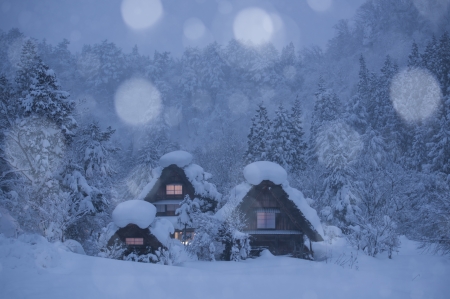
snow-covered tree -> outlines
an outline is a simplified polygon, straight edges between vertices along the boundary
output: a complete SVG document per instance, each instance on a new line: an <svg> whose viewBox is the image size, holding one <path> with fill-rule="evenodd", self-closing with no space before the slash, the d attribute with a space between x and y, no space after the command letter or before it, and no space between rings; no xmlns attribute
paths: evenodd
<svg viewBox="0 0 450 299"><path fill-rule="evenodd" d="M193 228L194 218L195 214L199 211L200 207L198 203L197 203L195 199L191 199L189 195L187 193L183 200L180 204L180 208L179 208L175 211L175 215L177 215L177 222L180 226L184 228L183 235L183 241L186 241L187 234L186 233L186 229L189 228Z"/></svg>
<svg viewBox="0 0 450 299"><path fill-rule="evenodd" d="M8 101L2 100L3 112L8 124L3 132L4 140L7 145L2 153L2 157L12 171L22 176L26 183L25 188L20 188L20 192L27 193L25 206L33 211L35 220L22 226L28 228L32 226L38 227L45 236L51 240L64 238L63 232L71 220L73 206L66 192L61 190L57 174L63 161L64 154L71 142L76 123L73 117L74 103L68 99L69 94L61 89L54 73L45 65L37 54L35 44L29 39L23 47L16 77L16 93L8 96Z"/></svg>
<svg viewBox="0 0 450 299"><path fill-rule="evenodd" d="M292 140L293 136L292 136L291 132L293 125L291 121L285 108L281 103L276 111L276 116L273 122L273 128L272 135L270 139L272 143L271 148L269 154L268 160L275 162L282 166L286 169L290 169L290 167L294 158L292 154L294 150Z"/></svg>
<svg viewBox="0 0 450 299"><path fill-rule="evenodd" d="M214 261L214 254L211 249L215 249L214 243L218 242L217 238L221 222L209 214L200 212L195 214L194 219L194 226L196 227L195 236L193 240L188 244L187 250L192 254L196 256L199 260L203 260Z"/></svg>
<svg viewBox="0 0 450 299"><path fill-rule="evenodd" d="M321 126L331 121L338 119L340 114L340 103L338 96L330 90L325 88L325 83L322 77L319 80L317 93L316 91L315 96L315 100L314 109L311 122L311 137L313 141L319 132Z"/></svg>
<svg viewBox="0 0 450 299"><path fill-rule="evenodd" d="M323 164L326 168L324 184L324 193L320 199L322 208L321 214L326 221L343 228L355 221L355 213L358 209L359 197L356 187L353 182L354 174L354 165L362 148L362 142L358 133L341 121L329 122L317 136L314 150L317 155L319 163Z"/></svg>
<svg viewBox="0 0 450 299"><path fill-rule="evenodd" d="M292 159L290 162L290 167L292 172L297 173L302 170L306 169L307 149L307 145L304 139L304 132L303 117L301 105L300 100L297 98L294 102L289 118L292 125L290 129L291 143L291 155Z"/></svg>
<svg viewBox="0 0 450 299"><path fill-rule="evenodd" d="M224 248L221 258L226 261L236 261L245 260L249 256L251 247L250 246L250 235L243 232L245 225L244 215L242 215L239 211L235 210L228 214L228 215L221 224L219 228L217 237L219 241L223 244Z"/></svg>
<svg viewBox="0 0 450 299"><path fill-rule="evenodd" d="M244 155L244 162L247 164L257 161L262 160L268 160L272 144L271 136L272 130L272 123L269 118L266 107L261 103L260 103L257 108L255 116L252 119L252 126L250 130L247 143L248 147Z"/></svg>
<svg viewBox="0 0 450 299"><path fill-rule="evenodd" d="M104 226L108 218L106 213L115 190L112 183L112 177L115 172L111 161L112 155L118 151L118 148L111 144L111 136L116 131L109 127L102 130L97 122L93 122L80 128L68 153L68 158L61 170L59 175L61 179L61 188L70 194L72 202L72 213L77 217L67 229L68 236L81 242L87 252L93 254L95 250L95 234Z"/></svg>

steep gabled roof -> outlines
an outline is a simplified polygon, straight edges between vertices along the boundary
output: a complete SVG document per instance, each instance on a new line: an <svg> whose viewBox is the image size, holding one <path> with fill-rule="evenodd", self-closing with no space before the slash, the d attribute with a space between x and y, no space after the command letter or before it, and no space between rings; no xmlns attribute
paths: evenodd
<svg viewBox="0 0 450 299"><path fill-rule="evenodd" d="M152 198L154 198L161 186L169 181L173 180L173 178L176 178L176 181L183 184L187 188L187 192L192 198L195 194L195 190L192 184L188 179L183 169L174 164L172 164L162 169L159 176L154 183L151 189L143 199L150 202Z"/></svg>
<svg viewBox="0 0 450 299"><path fill-rule="evenodd" d="M323 241L323 229L316 211L311 208L301 192L298 190L289 186L287 179L287 175L284 169L276 163L265 161L259 161L247 165L244 169L244 176L247 182L244 182L232 189L228 196L227 203L216 213L215 217L224 221L230 212L238 208L244 212L248 210L261 192L266 188L266 192L270 192L283 210L297 228L305 233L311 241Z"/></svg>
<svg viewBox="0 0 450 299"><path fill-rule="evenodd" d="M162 185L167 183L175 177L188 188L186 193L193 197L210 200L217 202L221 201L222 195L217 190L214 184L207 181L213 176L203 170L203 168L196 164L191 163L192 157L189 153L182 151L175 151L162 156L159 162L161 166L152 170L152 180L145 187L137 199L143 199L149 201L155 196Z"/></svg>
<svg viewBox="0 0 450 299"><path fill-rule="evenodd" d="M276 185L272 182L268 180L264 180L259 185L253 186L251 188L248 192L242 199L240 203L237 207L238 208L245 213L252 207L254 202L259 198L262 192L266 192L270 193L279 205L281 210L287 215L297 229L303 231L311 241L319 242L324 240L318 230L323 234L320 227L315 227L314 224L309 221L297 204L292 201L281 185ZM313 210L315 212L312 208L309 209Z"/></svg>

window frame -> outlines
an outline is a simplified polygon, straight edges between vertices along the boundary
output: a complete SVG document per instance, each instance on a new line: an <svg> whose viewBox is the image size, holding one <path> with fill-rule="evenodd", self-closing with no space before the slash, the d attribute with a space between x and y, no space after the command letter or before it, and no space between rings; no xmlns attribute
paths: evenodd
<svg viewBox="0 0 450 299"><path fill-rule="evenodd" d="M144 240L143 238L127 237L125 239L125 244L128 246L143 246L144 244Z"/></svg>
<svg viewBox="0 0 450 299"><path fill-rule="evenodd" d="M276 213L274 212L257 212L256 215L256 228L259 229L276 229Z"/></svg>
<svg viewBox="0 0 450 299"><path fill-rule="evenodd" d="M170 196L183 195L183 184L179 183L169 183L171 184L166 184L165 192L165 196L166 195ZM169 187L173 187L173 189L171 188ZM176 188L179 187L181 188Z"/></svg>

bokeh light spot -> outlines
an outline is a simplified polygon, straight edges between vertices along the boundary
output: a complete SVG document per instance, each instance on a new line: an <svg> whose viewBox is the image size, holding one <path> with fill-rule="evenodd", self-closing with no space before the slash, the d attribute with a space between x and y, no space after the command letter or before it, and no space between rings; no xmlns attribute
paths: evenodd
<svg viewBox="0 0 450 299"><path fill-rule="evenodd" d="M126 24L133 29L139 30L148 28L155 24L163 15L163 7L160 0L123 0L121 8L121 11L123 19Z"/></svg>
<svg viewBox="0 0 450 299"><path fill-rule="evenodd" d="M234 35L236 39L244 43L249 42L254 45L259 45L263 43L269 42L272 36L274 29L274 25L270 15L260 8L252 7L243 10L239 12L234 21L233 28Z"/></svg>
<svg viewBox="0 0 450 299"><path fill-rule="evenodd" d="M196 18L189 18L184 24L183 32L184 32L185 37L192 40L196 40L201 38L205 33L206 29L203 23L200 19Z"/></svg>
<svg viewBox="0 0 450 299"><path fill-rule="evenodd" d="M331 7L332 3L332 0L307 0L307 2L311 9L318 12L323 12L327 10Z"/></svg>
<svg viewBox="0 0 450 299"><path fill-rule="evenodd" d="M153 120L159 116L161 109L161 97L159 91L149 82L146 79L131 79L124 82L117 90L115 96L115 107L117 115L125 122L134 125L141 125Z"/></svg>
<svg viewBox="0 0 450 299"><path fill-rule="evenodd" d="M439 85L434 77L428 71L417 68L402 71L392 79L390 90L390 97L394 107L397 112L405 121L410 122L424 121L434 113L439 105L441 98L441 91Z"/></svg>

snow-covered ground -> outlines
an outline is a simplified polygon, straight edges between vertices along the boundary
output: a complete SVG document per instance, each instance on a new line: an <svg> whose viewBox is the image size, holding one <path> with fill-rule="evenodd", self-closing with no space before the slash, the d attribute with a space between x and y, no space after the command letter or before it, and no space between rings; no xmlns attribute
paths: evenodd
<svg viewBox="0 0 450 299"><path fill-rule="evenodd" d="M450 295L450 260L445 257L422 254L415 249L416 243L403 238L400 252L391 261L384 255L374 258L359 254L356 263L351 269L349 263L342 265L336 264L340 250L336 248L330 261L313 262L286 257L274 257L268 253L261 257L240 262L187 262L180 266L167 266L120 261L93 257L67 252L62 244L49 244L43 237L23 235L16 239L8 239L0 234L0 298L247 298L302 298L307 299L330 298L397 298L428 299L437 298L448 299Z"/></svg>

